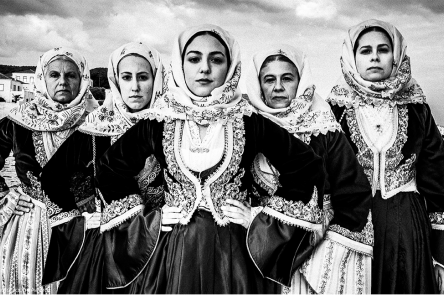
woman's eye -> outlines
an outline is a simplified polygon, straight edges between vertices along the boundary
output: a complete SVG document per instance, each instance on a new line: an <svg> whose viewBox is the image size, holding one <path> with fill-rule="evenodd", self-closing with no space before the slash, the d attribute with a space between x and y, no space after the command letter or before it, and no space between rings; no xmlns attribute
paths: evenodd
<svg viewBox="0 0 444 295"><path fill-rule="evenodd" d="M221 64L225 61L221 58L214 58L213 57L212 62L217 64Z"/></svg>
<svg viewBox="0 0 444 295"><path fill-rule="evenodd" d="M77 75L74 73L68 73L67 76L68 78L73 79L77 79Z"/></svg>
<svg viewBox="0 0 444 295"><path fill-rule="evenodd" d="M366 55L371 53L371 50L367 49L364 49L363 51L362 49L360 53Z"/></svg>
<svg viewBox="0 0 444 295"><path fill-rule="evenodd" d="M55 78L59 77L59 73L55 72L51 72L50 75L51 78Z"/></svg>
<svg viewBox="0 0 444 295"><path fill-rule="evenodd" d="M131 76L129 75L124 75L120 78L125 81L131 80Z"/></svg>
<svg viewBox="0 0 444 295"><path fill-rule="evenodd" d="M200 60L200 58L196 57L189 57L188 60L189 62L194 63L198 63Z"/></svg>
<svg viewBox="0 0 444 295"><path fill-rule="evenodd" d="M383 53L387 53L390 51L386 48L382 48L378 50L380 51L378 52Z"/></svg>
<svg viewBox="0 0 444 295"><path fill-rule="evenodd" d="M290 77L285 77L284 76L283 81L288 82L290 82L294 80Z"/></svg>
<svg viewBox="0 0 444 295"><path fill-rule="evenodd" d="M140 75L139 78L139 80L143 81L147 81L149 79L148 75Z"/></svg>
<svg viewBox="0 0 444 295"><path fill-rule="evenodd" d="M275 79L269 78L267 80L266 78L264 82L267 83L274 83Z"/></svg>

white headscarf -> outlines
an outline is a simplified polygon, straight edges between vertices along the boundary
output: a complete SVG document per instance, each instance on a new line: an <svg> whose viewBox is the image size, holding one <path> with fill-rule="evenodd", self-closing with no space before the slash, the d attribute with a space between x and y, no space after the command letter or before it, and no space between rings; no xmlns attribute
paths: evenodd
<svg viewBox="0 0 444 295"><path fill-rule="evenodd" d="M342 75L328 96L327 101L347 107L369 104L378 105L386 103L392 105L414 103L421 103L425 102L425 97L422 90L415 80L411 76L410 60L406 53L406 44L402 35L393 25L385 22L371 19L363 22L349 29L348 34L343 43L343 50L341 59ZM363 79L357 71L355 58L354 47L361 32L370 27L380 27L387 33L392 42L394 59L393 68L390 77L380 82L372 82Z"/></svg>
<svg viewBox="0 0 444 295"><path fill-rule="evenodd" d="M66 139L75 131L76 127L82 123L86 115L94 110L99 105L89 91L90 83L90 72L85 58L74 50L67 48L59 47L51 50L42 55L37 63L35 87L36 87L35 97L32 101L22 103L11 110L8 116L11 120L28 129L41 132L41 138L39 132L34 134L40 138L33 144L38 144L43 146L44 153L38 154L38 161L43 166L52 156ZM71 61L77 65L81 80L78 95L70 102L66 104L62 104L54 100L49 94L46 86L45 75L49 64L60 56L67 57Z"/></svg>
<svg viewBox="0 0 444 295"><path fill-rule="evenodd" d="M9 118L21 125L31 130L38 131L61 131L69 129L81 123L81 119L85 113L93 111L98 105L97 101L93 98L89 90L90 78L90 72L85 58L74 50L67 48L59 47L48 51L40 57L36 68L35 97L32 101L21 103L10 111ZM77 65L81 79L78 95L70 102L65 105L53 100L48 93L45 80L45 74L50 63L62 56L67 57L71 61Z"/></svg>
<svg viewBox="0 0 444 295"><path fill-rule="evenodd" d="M171 71L168 85L168 89L164 96L156 102L154 107L157 112L149 118L157 118L158 120L169 119L185 119L204 124L208 122L232 120L236 116L241 116L244 114L251 114L252 109L242 97L238 84L241 72L241 61L239 45L229 33L218 26L207 24L189 28L180 34L174 44L172 55ZM186 84L182 66L183 62L182 57L185 46L190 39L199 32L211 32L218 35L223 41L228 49L230 57L230 65L223 85L214 89L209 97L200 97L193 94L188 88Z"/></svg>
<svg viewBox="0 0 444 295"><path fill-rule="evenodd" d="M108 79L111 90L111 95L107 96L102 106L87 116L84 123L79 129L83 132L90 134L97 135L114 136L123 134L127 130L141 119L145 117L156 100L161 96L164 91L164 78L165 74L160 54L157 50L140 42L131 42L120 47L113 52L109 58L108 71ZM121 60L127 56L134 54L142 56L149 62L153 72L154 80L152 97L147 108L131 113L122 98L118 82L118 65Z"/></svg>
<svg viewBox="0 0 444 295"><path fill-rule="evenodd" d="M340 126L333 115L329 106L315 91L315 86L312 81L312 77L308 59L304 53L289 45L274 45L273 47L258 52L253 55L252 62L247 74L247 91L250 102L254 107L258 109L260 114L276 123L290 132L300 137L307 137L312 134L317 135L320 133L325 134L329 131L341 130ZM287 57L297 68L300 79L295 98L292 99L289 107L274 109L269 107L265 104L262 92L259 78L260 70L264 62L268 57L274 55L281 55Z"/></svg>

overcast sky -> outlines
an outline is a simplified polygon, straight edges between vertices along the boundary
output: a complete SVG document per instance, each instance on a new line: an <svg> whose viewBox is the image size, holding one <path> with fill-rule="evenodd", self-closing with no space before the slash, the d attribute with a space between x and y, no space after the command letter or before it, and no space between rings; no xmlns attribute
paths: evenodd
<svg viewBox="0 0 444 295"><path fill-rule="evenodd" d="M0 64L21 65L35 65L40 54L56 46L68 46L76 49L85 55L91 68L106 67L110 53L116 48L129 41L142 41L150 44L161 52L165 61L169 62L173 38L188 26L206 23L213 23L229 31L240 43L243 59L243 69L247 67L250 55L264 45L276 43L287 43L303 50L308 54L318 92L325 98L340 74L339 60L342 42L348 28L366 19L374 18L390 22L400 30L408 44L407 54L411 57L412 73L424 90L437 122L444 125L444 75L444 1L438 0L290 0L185 0L156 0L146 1L124 0L0 0Z"/></svg>

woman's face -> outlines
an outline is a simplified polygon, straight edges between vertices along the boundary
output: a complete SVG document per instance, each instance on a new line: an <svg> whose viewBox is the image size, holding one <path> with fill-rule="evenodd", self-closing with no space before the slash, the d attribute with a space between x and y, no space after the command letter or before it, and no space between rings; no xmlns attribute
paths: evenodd
<svg viewBox="0 0 444 295"><path fill-rule="evenodd" d="M272 108L284 108L290 106L291 100L295 98L299 82L299 77L297 69L293 64L283 61L276 60L269 63L261 69L259 76L261 88L266 105Z"/></svg>
<svg viewBox="0 0 444 295"><path fill-rule="evenodd" d="M203 97L209 96L214 89L224 84L228 69L228 64L227 53L224 47L217 39L210 35L202 35L196 37L188 46L184 55L183 70L186 84L191 92L195 95Z"/></svg>
<svg viewBox="0 0 444 295"><path fill-rule="evenodd" d="M126 56L118 63L118 81L122 98L125 103L131 112L136 112L146 107L150 101L152 97L154 79L150 63L144 58L137 56Z"/></svg>
<svg viewBox="0 0 444 295"><path fill-rule="evenodd" d="M78 67L73 62L66 60L58 59L51 62L50 63L45 74L45 81L48 93L53 100L63 104L69 103L77 96L79 92L81 79Z"/></svg>
<svg viewBox="0 0 444 295"><path fill-rule="evenodd" d="M363 79L374 82L380 81L390 77L393 65L393 49L390 41L384 33L376 31L370 31L361 36L358 40L358 47L356 51L355 57L357 70Z"/></svg>

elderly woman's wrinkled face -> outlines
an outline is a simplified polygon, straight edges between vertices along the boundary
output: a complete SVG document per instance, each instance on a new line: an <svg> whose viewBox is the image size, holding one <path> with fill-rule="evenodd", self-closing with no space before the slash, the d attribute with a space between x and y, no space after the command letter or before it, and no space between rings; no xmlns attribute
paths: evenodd
<svg viewBox="0 0 444 295"><path fill-rule="evenodd" d="M261 69L259 76L261 88L264 98L265 104L272 108L284 108L289 106L291 102L295 97L299 82L299 75L296 66L288 62L276 60L269 63Z"/></svg>
<svg viewBox="0 0 444 295"><path fill-rule="evenodd" d="M53 100L63 104L69 103L78 95L80 87L81 79L79 71L77 65L72 62L68 60L60 59L56 59L49 64L45 74L45 81L47 89L49 95Z"/></svg>
<svg viewBox="0 0 444 295"><path fill-rule="evenodd" d="M360 74L362 78L368 81L375 82L387 79L390 75L392 70L394 57L393 56L393 49L390 41L384 33L376 31L370 31L361 36L358 40L358 46L355 55L356 65L358 73Z"/></svg>
<svg viewBox="0 0 444 295"><path fill-rule="evenodd" d="M136 112L146 107L149 103L151 101L154 81L152 69L150 63L144 58L137 56L126 56L118 63L118 81L122 98L125 103L131 112Z"/></svg>
<svg viewBox="0 0 444 295"><path fill-rule="evenodd" d="M183 70L186 84L191 92L196 95L202 97L209 96L214 89L224 84L228 69L228 55L224 47L217 39L210 35L202 35L196 37L188 46L184 55Z"/></svg>

